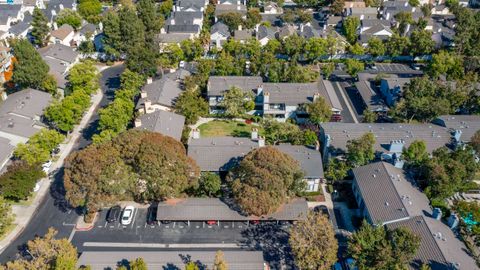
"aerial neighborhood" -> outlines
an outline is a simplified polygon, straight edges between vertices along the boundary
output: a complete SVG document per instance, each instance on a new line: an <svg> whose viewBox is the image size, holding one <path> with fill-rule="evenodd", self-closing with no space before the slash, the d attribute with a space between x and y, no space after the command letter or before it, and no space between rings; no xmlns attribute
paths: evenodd
<svg viewBox="0 0 480 270"><path fill-rule="evenodd" d="M288 270L400 270L469 270L480 269L480 2L476 0L272 0L0 0L0 270L167 270Z"/></svg>

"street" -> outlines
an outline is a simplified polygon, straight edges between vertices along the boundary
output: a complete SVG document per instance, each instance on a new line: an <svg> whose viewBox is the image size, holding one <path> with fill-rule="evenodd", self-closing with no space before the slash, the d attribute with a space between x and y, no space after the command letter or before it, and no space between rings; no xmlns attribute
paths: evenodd
<svg viewBox="0 0 480 270"><path fill-rule="evenodd" d="M78 214L74 210L69 208L64 198L63 181L63 170L60 170L54 174L54 180L51 185L49 194L46 196L27 226L18 236L0 255L0 264L18 258L26 242L38 235L44 235L50 227L55 228L58 232L57 238L68 238L74 227ZM100 81L101 89L105 95L99 106L94 112L82 134L75 144L73 150L77 150L83 148L91 143L91 138L95 133L98 122L98 110L102 107L110 103L113 97L114 89L119 87L119 76L125 68L121 65L108 68L101 72L101 77Z"/></svg>

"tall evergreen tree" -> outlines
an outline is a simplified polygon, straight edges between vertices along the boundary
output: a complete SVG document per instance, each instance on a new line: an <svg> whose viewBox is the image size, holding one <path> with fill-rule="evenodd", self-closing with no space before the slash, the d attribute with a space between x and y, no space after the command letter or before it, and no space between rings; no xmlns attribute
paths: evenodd
<svg viewBox="0 0 480 270"><path fill-rule="evenodd" d="M138 16L142 21L145 27L145 33L147 41L149 42L153 41L154 35L159 32L163 24L163 16L159 14L155 6L155 2L152 0L140 0L137 4L137 12Z"/></svg>
<svg viewBox="0 0 480 270"><path fill-rule="evenodd" d="M106 13L103 22L104 30L104 34L106 37L104 41L105 47L105 52L111 56L118 57L122 39L120 29L120 19L117 13L118 12L110 11Z"/></svg>
<svg viewBox="0 0 480 270"><path fill-rule="evenodd" d="M47 18L43 12L39 8L35 7L33 14L32 28L31 35L32 35L34 44L38 45L39 46L44 46L46 42L46 38L49 31L48 22Z"/></svg>
<svg viewBox="0 0 480 270"><path fill-rule="evenodd" d="M145 27L142 21L138 18L135 10L131 8L123 8L119 11L120 29L121 38L120 51L127 54L130 49L135 47L135 46L144 44L145 40Z"/></svg>
<svg viewBox="0 0 480 270"><path fill-rule="evenodd" d="M45 78L47 78L49 67L44 61L29 41L23 39L15 42L13 45L14 54L17 60L18 61L14 64L13 81L16 84L21 88L31 87L32 88L40 88L41 85Z"/></svg>

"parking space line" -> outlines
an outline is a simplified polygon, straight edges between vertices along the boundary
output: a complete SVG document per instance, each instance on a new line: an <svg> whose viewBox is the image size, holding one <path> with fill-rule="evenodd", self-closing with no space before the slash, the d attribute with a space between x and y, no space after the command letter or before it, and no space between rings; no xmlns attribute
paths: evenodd
<svg viewBox="0 0 480 270"><path fill-rule="evenodd" d="M175 244L153 243L131 243L109 242L84 242L83 245L85 247L119 247L142 248L239 248L239 245L236 243L206 243L200 244L202 243L194 244Z"/></svg>
<svg viewBox="0 0 480 270"><path fill-rule="evenodd" d="M131 227L132 228L134 228L134 223L135 225L136 218L138 211L138 209L136 209L134 210L134 214L131 224L132 222Z"/></svg>

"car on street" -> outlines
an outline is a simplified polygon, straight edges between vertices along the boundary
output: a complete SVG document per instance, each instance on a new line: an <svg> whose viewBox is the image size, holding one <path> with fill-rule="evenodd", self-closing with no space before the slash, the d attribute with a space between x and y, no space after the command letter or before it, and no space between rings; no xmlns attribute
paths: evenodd
<svg viewBox="0 0 480 270"><path fill-rule="evenodd" d="M50 168L52 164L52 160L49 160L49 161L43 164L42 165L42 170L46 173L48 174Z"/></svg>
<svg viewBox="0 0 480 270"><path fill-rule="evenodd" d="M132 206L126 206L123 211L121 219L121 224L123 225L127 225L131 224L131 223L133 219L135 208Z"/></svg>
<svg viewBox="0 0 480 270"><path fill-rule="evenodd" d="M118 205L114 205L116 206L111 207L108 212L106 217L106 221L110 223L117 221L119 219L121 212L121 207Z"/></svg>

